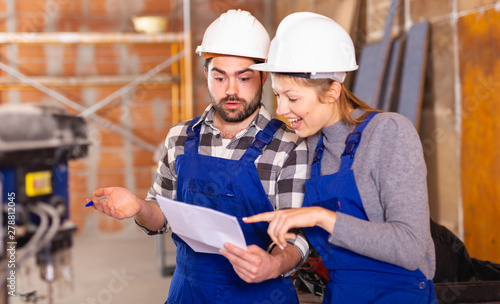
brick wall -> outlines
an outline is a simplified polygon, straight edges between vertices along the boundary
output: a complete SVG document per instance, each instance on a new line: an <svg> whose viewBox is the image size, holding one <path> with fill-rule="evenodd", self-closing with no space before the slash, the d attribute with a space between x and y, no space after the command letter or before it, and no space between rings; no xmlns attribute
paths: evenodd
<svg viewBox="0 0 500 304"><path fill-rule="evenodd" d="M88 128L91 145L88 157L70 162L70 219L78 225L80 233L86 231L114 232L125 231L129 221L118 221L109 219L90 208L84 208L85 201L97 187L124 186L140 196L145 196L150 185L155 164L152 152L137 145L103 126L88 119ZM0 0L0 32L134 32L131 16L152 14L169 16L176 19L169 26L175 30L179 28L179 21L182 16L182 2L173 0L145 0L141 1L97 0L79 1L69 0ZM170 45L163 44L109 45L0 45L0 60L28 76L89 76L140 75L168 58L171 52ZM96 113L103 118L129 131L151 145L156 146L161 143L172 124L171 109L171 87L164 84L139 85L132 91ZM57 92L85 107L91 106L122 87L121 85L109 86L91 86L56 87ZM45 103L62 105L48 96L32 88L24 86L0 90L0 103ZM68 109L70 113L77 114L76 110ZM2 71L0 76L8 76Z"/></svg>

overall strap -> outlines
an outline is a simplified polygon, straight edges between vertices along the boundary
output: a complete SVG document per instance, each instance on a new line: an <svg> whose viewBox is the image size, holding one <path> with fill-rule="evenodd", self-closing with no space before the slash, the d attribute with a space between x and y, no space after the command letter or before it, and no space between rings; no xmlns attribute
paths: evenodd
<svg viewBox="0 0 500 304"><path fill-rule="evenodd" d="M254 141L248 148L240 160L254 162L257 157L262 154L263 148L269 144L273 140L276 131L285 123L277 119L272 119L266 126L264 129L258 132Z"/></svg>
<svg viewBox="0 0 500 304"><path fill-rule="evenodd" d="M355 154L360 142L362 133L365 128L373 117L380 112L370 112L365 118L362 122L357 125L353 132L348 135L346 141L346 146L343 153L341 157L341 162L340 171L345 170L350 170L353 163Z"/></svg>
<svg viewBox="0 0 500 304"><path fill-rule="evenodd" d="M317 177L321 175L321 161L323 154L324 150L323 137L324 139L323 133L322 133L319 141L315 150L315 155L312 163L311 172L311 177Z"/></svg>
<svg viewBox="0 0 500 304"><path fill-rule="evenodd" d="M198 154L199 139L200 135L201 124L197 126L196 126L193 131L193 126L197 123L200 118L200 116L197 117L192 119L191 123L188 128L186 134L187 132L187 137L184 143L184 154L189 155Z"/></svg>

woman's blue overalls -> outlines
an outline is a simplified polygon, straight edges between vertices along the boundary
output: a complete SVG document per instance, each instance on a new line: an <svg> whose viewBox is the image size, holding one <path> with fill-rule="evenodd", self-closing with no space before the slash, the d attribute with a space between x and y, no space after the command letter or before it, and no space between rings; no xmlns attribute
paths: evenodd
<svg viewBox="0 0 500 304"><path fill-rule="evenodd" d="M437 303L433 282L427 279L420 270L410 271L398 266L373 259L332 244L328 240L330 233L318 227L304 229L308 239L321 256L323 262L329 270L330 280L327 285L324 303L385 303L410 304ZM311 177L306 183L306 191L303 206L319 206L334 211L350 215L363 220L369 220L365 212L351 167L364 129L371 119L376 113L370 113L348 136L346 140L346 146L341 158L340 170L336 173L329 175L321 176L321 161L324 148L322 136L317 147L311 170Z"/></svg>
<svg viewBox="0 0 500 304"><path fill-rule="evenodd" d="M244 224L240 218L274 210L266 195L254 163L255 159L262 153L263 148L271 142L275 133L283 123L274 119L269 122L265 129L259 132L240 160L231 160L198 154L201 124L194 126L200 117L194 118L187 132L188 136L185 142L184 154L176 158L177 186L177 200L188 203L211 208L237 217L246 239L247 245L255 244L266 250L271 241L267 233L268 223ZM280 277L260 283L247 283L238 277L229 261L221 255L194 252L187 244L174 234L173 239L177 246L176 269L170 287L167 303L236 303L263 304L286 303L298 303L297 295L290 278Z"/></svg>

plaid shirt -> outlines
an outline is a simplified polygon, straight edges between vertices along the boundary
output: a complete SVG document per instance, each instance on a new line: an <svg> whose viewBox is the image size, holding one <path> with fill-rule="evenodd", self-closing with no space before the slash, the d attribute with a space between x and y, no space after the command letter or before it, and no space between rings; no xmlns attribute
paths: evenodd
<svg viewBox="0 0 500 304"><path fill-rule="evenodd" d="M262 153L255 161L256 168L264 189L272 205L276 209L301 207L304 195L304 185L308 174L307 157L307 147L305 141L299 137L287 126L283 125L276 133L270 144L266 146ZM197 124L201 124L199 148L199 154L235 160L239 160L254 139L257 132L264 129L272 117L268 111L262 106L254 119L246 129L239 132L224 148L221 133L214 125L213 118L214 110L210 104L202 115ZM146 200L155 202L156 193L174 200L177 196L177 174L175 168L176 157L184 153L184 142L187 137L186 131L192 120L188 120L180 123L171 128L165 142L156 173L154 183L148 193ZM303 235L299 235L294 244L300 251L304 261L308 254L309 247ZM157 232L143 230L149 234L163 233L168 230L168 223L161 230Z"/></svg>

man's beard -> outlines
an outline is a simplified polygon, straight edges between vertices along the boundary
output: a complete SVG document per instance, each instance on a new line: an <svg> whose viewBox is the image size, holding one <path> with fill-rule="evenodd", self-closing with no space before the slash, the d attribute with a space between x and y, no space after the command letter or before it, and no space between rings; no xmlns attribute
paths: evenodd
<svg viewBox="0 0 500 304"><path fill-rule="evenodd" d="M240 122L244 120L250 116L259 108L261 104L262 92L262 87L256 93L250 102L247 101L234 95L226 96L217 102L209 91L209 96L212 103L214 109L217 113L224 121L233 123ZM242 103L243 107L242 109L225 109L223 106L224 103L229 102L236 102Z"/></svg>

